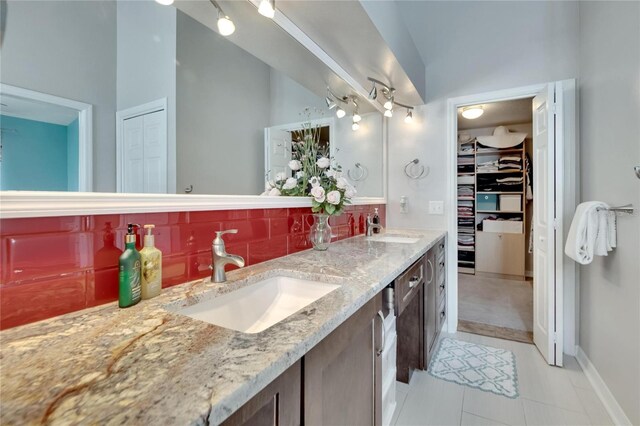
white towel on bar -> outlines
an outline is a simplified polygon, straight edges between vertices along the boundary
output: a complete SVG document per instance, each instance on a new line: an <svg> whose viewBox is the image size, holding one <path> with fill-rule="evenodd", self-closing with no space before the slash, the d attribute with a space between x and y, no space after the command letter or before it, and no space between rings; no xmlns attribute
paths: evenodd
<svg viewBox="0 0 640 426"><path fill-rule="evenodd" d="M570 258L583 265L591 263L594 255L605 256L616 246L616 234L615 213L609 211L606 203L592 201L590 202L581 203L577 208L570 228L565 247L565 252Z"/></svg>

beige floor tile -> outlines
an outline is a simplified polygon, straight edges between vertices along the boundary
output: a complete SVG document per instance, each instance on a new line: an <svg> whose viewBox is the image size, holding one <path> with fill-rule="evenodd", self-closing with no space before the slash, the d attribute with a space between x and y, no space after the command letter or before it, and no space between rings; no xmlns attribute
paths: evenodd
<svg viewBox="0 0 640 426"><path fill-rule="evenodd" d="M581 402L589 418L592 425L605 426L614 425L614 424L606 409L597 395L592 389L576 388L576 391Z"/></svg>
<svg viewBox="0 0 640 426"><path fill-rule="evenodd" d="M437 379L424 372L418 371L413 375L405 402L399 415L396 424L401 426L408 425L460 425L464 391L464 387L456 384Z"/></svg>
<svg viewBox="0 0 640 426"><path fill-rule="evenodd" d="M494 421L496 420L488 419L465 412L463 412L461 419L461 426L483 426L500 425L504 424Z"/></svg>
<svg viewBox="0 0 640 426"><path fill-rule="evenodd" d="M589 419L585 413L577 412L564 409L534 401L524 399L523 404L525 413L526 423L529 426L583 426L590 425Z"/></svg>
<svg viewBox="0 0 640 426"><path fill-rule="evenodd" d="M393 415L391 421L391 425L395 425L399 416L399 415L402 410L407 396L407 392L403 391L398 388L397 387L396 396L396 407ZM397 384L399 383L401 382L397 382ZM385 426L387 425L382 425Z"/></svg>
<svg viewBox="0 0 640 426"><path fill-rule="evenodd" d="M566 374L576 388L593 389L589 381L575 358L571 356L565 355L563 359L563 368Z"/></svg>
<svg viewBox="0 0 640 426"><path fill-rule="evenodd" d="M512 399L467 387L465 390L463 406L463 411L488 419L490 419L504 424L513 425L521 425L525 424L524 411L521 399Z"/></svg>

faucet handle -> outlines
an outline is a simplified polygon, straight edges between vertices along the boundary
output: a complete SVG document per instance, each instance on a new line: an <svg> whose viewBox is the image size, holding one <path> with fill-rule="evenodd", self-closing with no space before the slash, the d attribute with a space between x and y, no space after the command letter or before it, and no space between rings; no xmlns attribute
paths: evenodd
<svg viewBox="0 0 640 426"><path fill-rule="evenodd" d="M219 231L215 231L216 233L216 238L220 238L222 235L227 234L237 234L239 230L235 229L228 229L230 230Z"/></svg>

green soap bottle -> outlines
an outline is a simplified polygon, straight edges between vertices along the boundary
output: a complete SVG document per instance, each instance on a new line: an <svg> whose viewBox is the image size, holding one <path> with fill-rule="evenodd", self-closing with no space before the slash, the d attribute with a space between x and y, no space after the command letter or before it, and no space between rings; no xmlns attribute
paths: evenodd
<svg viewBox="0 0 640 426"><path fill-rule="evenodd" d="M119 307L124 308L132 306L138 303L141 298L141 256L136 247L136 236L134 232L134 227L140 227L136 224L128 224L128 230L125 239L125 249L119 259Z"/></svg>

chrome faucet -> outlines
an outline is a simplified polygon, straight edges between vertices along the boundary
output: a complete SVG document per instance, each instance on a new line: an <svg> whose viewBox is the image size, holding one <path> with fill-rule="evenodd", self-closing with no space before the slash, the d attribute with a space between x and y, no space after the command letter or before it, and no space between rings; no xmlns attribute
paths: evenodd
<svg viewBox="0 0 640 426"><path fill-rule="evenodd" d="M244 267L245 263L244 259L240 256L227 254L224 241L221 236L228 233L236 234L239 231L236 229L230 229L232 230L220 231L216 231L216 236L212 244L212 257L213 263L210 267L212 271L211 281L218 283L225 282L226 280L225 265L230 264L234 264L241 268Z"/></svg>
<svg viewBox="0 0 640 426"><path fill-rule="evenodd" d="M373 236L373 232L375 228L381 231L383 230L383 227L379 224L374 224L370 214L367 215L366 224L366 236Z"/></svg>

